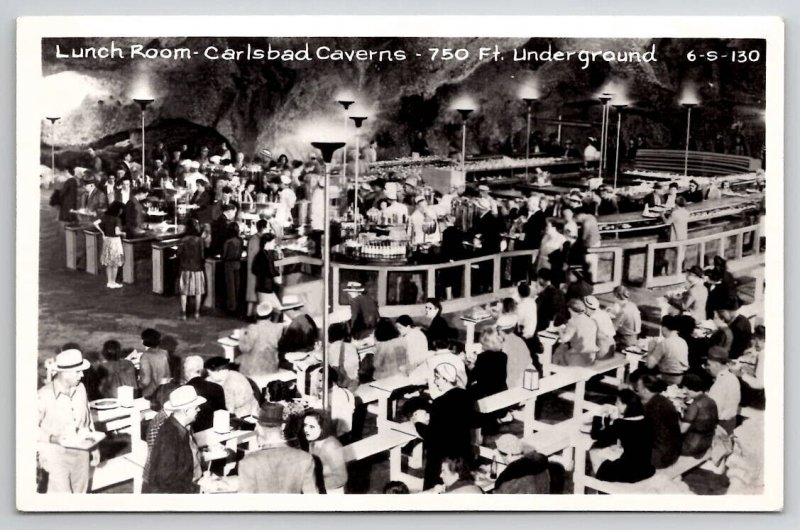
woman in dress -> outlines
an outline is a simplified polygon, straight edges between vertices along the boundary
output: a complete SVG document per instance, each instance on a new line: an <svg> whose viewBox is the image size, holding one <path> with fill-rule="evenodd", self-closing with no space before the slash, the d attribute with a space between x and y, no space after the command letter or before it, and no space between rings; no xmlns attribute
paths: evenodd
<svg viewBox="0 0 800 530"><path fill-rule="evenodd" d="M199 320L201 299L206 291L204 272L204 242L200 234L199 222L193 218L186 221L184 234L180 242L177 254L180 272L179 287L181 310L180 320L186 320L187 308L187 301L189 296L194 297L194 318Z"/></svg>
<svg viewBox="0 0 800 530"><path fill-rule="evenodd" d="M276 257L275 244L275 234L268 233L261 236L261 249L254 258L251 269L256 278L256 285L255 287L258 303L268 302L275 307L282 307L280 294L281 278L280 273L275 264Z"/></svg>
<svg viewBox="0 0 800 530"><path fill-rule="evenodd" d="M344 487L348 478L343 447L332 431L331 423L326 413L320 410L310 410L305 415L303 421L303 432L309 444L309 451L315 458L321 468L322 480L324 484L324 489L319 489L329 494L338 493L344 493Z"/></svg>
<svg viewBox="0 0 800 530"><path fill-rule="evenodd" d="M121 288L122 284L117 283L116 279L119 268L124 264L124 257L121 238L124 232L122 226L121 215L123 211L123 203L115 201L110 204L108 208L104 213L101 219L96 220L94 224L103 234L103 241L100 262L106 269L107 283L106 288Z"/></svg>

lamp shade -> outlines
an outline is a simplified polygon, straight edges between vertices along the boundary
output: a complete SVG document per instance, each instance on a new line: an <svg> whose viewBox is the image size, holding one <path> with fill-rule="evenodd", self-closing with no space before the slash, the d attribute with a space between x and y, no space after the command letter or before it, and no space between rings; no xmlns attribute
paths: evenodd
<svg viewBox="0 0 800 530"><path fill-rule="evenodd" d="M148 105L152 103L153 103L154 99L136 98L132 100L137 103L143 111L144 110L145 110Z"/></svg>
<svg viewBox="0 0 800 530"><path fill-rule="evenodd" d="M367 116L351 116L350 118L354 123L357 128L360 128L365 120L367 120Z"/></svg>
<svg viewBox="0 0 800 530"><path fill-rule="evenodd" d="M345 142L311 142L311 145L321 151L324 162L329 163L331 162L333 157L333 153L340 148L344 147Z"/></svg>
<svg viewBox="0 0 800 530"><path fill-rule="evenodd" d="M355 102L352 100L345 99L341 99L336 101L342 105L345 110L346 110Z"/></svg>
<svg viewBox="0 0 800 530"><path fill-rule="evenodd" d="M466 120L471 113L472 113L474 109L464 108L457 108L459 109L455 109L461 114L462 119Z"/></svg>
<svg viewBox="0 0 800 530"><path fill-rule="evenodd" d="M54 124L54 123L60 119L60 117L54 116L46 117L46 119L50 121L50 122Z"/></svg>

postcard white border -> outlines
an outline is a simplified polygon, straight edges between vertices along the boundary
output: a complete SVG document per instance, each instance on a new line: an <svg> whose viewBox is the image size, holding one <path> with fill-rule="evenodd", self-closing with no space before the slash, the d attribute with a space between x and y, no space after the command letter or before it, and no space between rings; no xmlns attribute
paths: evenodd
<svg viewBox="0 0 800 530"><path fill-rule="evenodd" d="M17 299L16 409L17 509L28 511L297 511L555 511L767 511L783 508L784 470L784 397L783 379L784 353L783 293L784 263L783 242L784 132L784 24L779 17L621 17L451 16L372 16L136 17L24 17L17 20ZM228 495L216 497L214 504L202 496L98 494L86 495L41 495L35 493L35 420L38 319L39 158L41 111L36 96L41 76L41 39L48 37L84 37L209 36L314 36L499 37L650 38L654 37L717 38L759 38L767 40L767 97L766 130L768 179L766 227L769 238L766 256L766 276L769 280L765 296L769 352L765 378L770 382L766 390L768 405L765 415L765 492L758 496L635 495L629 496L567 495L535 496L484 495L404 496L381 495L315 496L313 502L298 495Z"/></svg>

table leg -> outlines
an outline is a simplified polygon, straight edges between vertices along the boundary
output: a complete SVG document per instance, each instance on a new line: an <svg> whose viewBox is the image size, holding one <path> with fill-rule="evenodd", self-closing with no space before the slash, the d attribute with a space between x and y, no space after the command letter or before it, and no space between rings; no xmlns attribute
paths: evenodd
<svg viewBox="0 0 800 530"><path fill-rule="evenodd" d="M585 392L585 384L587 383L583 380L576 382L575 400L574 403L573 418L579 418L583 413L584 408Z"/></svg>
<svg viewBox="0 0 800 530"><path fill-rule="evenodd" d="M475 327L475 323L471 322L465 322L466 331L465 350L466 352L470 352L472 347L474 344Z"/></svg>
<svg viewBox="0 0 800 530"><path fill-rule="evenodd" d="M400 480L402 473L402 457L401 446L396 446L390 450L390 480Z"/></svg>
<svg viewBox="0 0 800 530"><path fill-rule="evenodd" d="M65 231L66 255L66 267L71 270L77 270L77 232L68 228Z"/></svg>
<svg viewBox="0 0 800 530"><path fill-rule="evenodd" d="M380 433L385 427L388 420L389 395L388 391L387 393L378 399L378 407L377 428Z"/></svg>
<svg viewBox="0 0 800 530"><path fill-rule="evenodd" d="M522 437L524 438L528 436L533 435L535 431L534 427L536 423L535 417L536 399L535 397L525 402L523 410L523 432Z"/></svg>
<svg viewBox="0 0 800 530"><path fill-rule="evenodd" d="M573 472L574 495L583 495L585 492L585 479L586 457L586 451L584 447L579 447L578 445L574 445L575 466Z"/></svg>
<svg viewBox="0 0 800 530"><path fill-rule="evenodd" d="M124 256L123 273L123 282L127 284L133 284L135 276L135 256L134 245L131 243L123 240L123 252Z"/></svg>

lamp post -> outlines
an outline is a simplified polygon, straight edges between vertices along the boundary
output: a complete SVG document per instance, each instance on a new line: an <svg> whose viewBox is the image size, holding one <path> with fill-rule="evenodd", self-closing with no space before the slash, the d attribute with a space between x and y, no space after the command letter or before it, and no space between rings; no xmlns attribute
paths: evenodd
<svg viewBox="0 0 800 530"><path fill-rule="evenodd" d="M699 104L691 102L685 102L681 105L687 109L687 119L686 138L685 145L684 168L684 177L688 176L688 158L690 135L691 113L692 108L696 107Z"/></svg>
<svg viewBox="0 0 800 530"><path fill-rule="evenodd" d="M141 158L142 170L142 181L144 184L146 173L145 148L145 119L146 109L149 104L153 103L154 99L140 98L134 98L134 101L140 106L141 112L141 125L142 147L142 154Z"/></svg>
<svg viewBox="0 0 800 530"><path fill-rule="evenodd" d="M55 185L55 163L54 146L56 137L56 133L55 124L61 118L56 116L53 116L45 118L51 122L51 167L53 182Z"/></svg>
<svg viewBox="0 0 800 530"><path fill-rule="evenodd" d="M526 149L526 156L525 177L527 182L529 173L529 169L528 160L530 157L530 153L531 115L533 106L538 98L528 97L523 97L522 100L526 103L527 107L527 122Z"/></svg>
<svg viewBox="0 0 800 530"><path fill-rule="evenodd" d="M614 180L614 192L616 193L618 175L619 161L620 142L621 134L621 118L623 109L627 107L628 104L620 103L612 106L617 110L618 118L617 128L616 145L615 163Z"/></svg>
<svg viewBox="0 0 800 530"><path fill-rule="evenodd" d="M355 190L354 197L353 215L355 226L354 235L357 236L359 231L358 214L358 194L359 190L358 186L359 172L360 146L360 139L358 131L361 127L363 123L367 118L366 116L351 116L350 119L354 122L356 129L356 150L355 173L354 186Z"/></svg>
<svg viewBox="0 0 800 530"><path fill-rule="evenodd" d="M343 132L344 134L343 138L347 139L347 130L348 120L347 111L354 102L354 100L347 96L345 96L340 99L336 102L343 106L344 112L344 128ZM342 181L341 185L344 186L346 185L346 169L347 159L346 146L343 151L343 160L341 178L342 176Z"/></svg>
<svg viewBox="0 0 800 530"><path fill-rule="evenodd" d="M470 108L457 108L456 110L459 112L462 118L462 146L461 169L464 178L466 178L465 165L466 136L466 123L468 116L472 113L474 109Z"/></svg>
<svg viewBox="0 0 800 530"><path fill-rule="evenodd" d="M311 142L312 146L320 150L325 163L324 182L324 192L323 223L324 229L322 254L323 262L323 302L322 325L323 370L322 405L324 410L329 410L329 390L327 382L329 377L328 354L328 333L329 291L330 245L329 202L329 165L332 161L333 154L336 150L345 146L345 142Z"/></svg>
<svg viewBox="0 0 800 530"><path fill-rule="evenodd" d="M602 112L601 133L601 141L599 171L598 176L602 182L603 170L605 162L606 140L609 112L608 102L610 101L613 95L605 92L598 96L603 106Z"/></svg>

